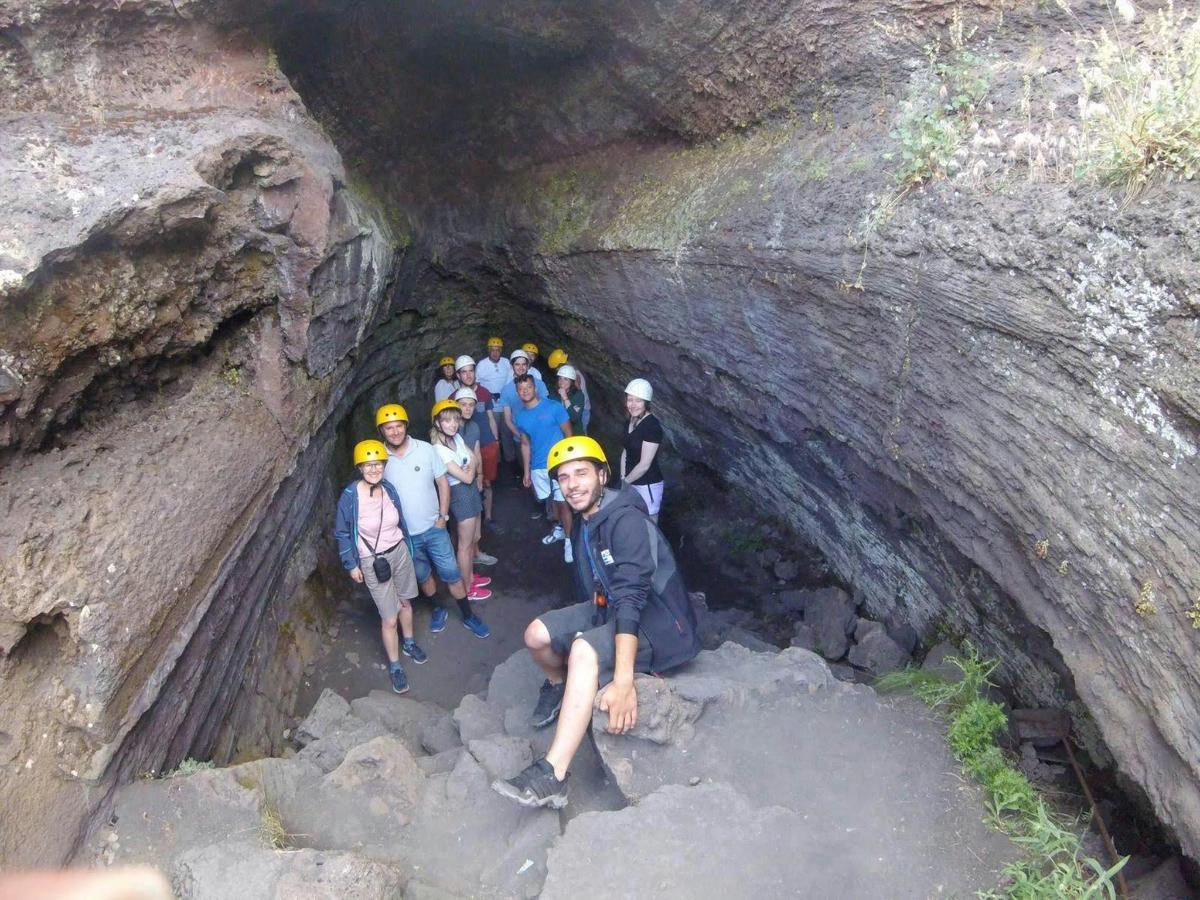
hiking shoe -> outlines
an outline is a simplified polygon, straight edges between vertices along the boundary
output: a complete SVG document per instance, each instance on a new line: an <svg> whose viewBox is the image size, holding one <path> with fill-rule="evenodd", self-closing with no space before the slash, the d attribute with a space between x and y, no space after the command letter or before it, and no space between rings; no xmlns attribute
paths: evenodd
<svg viewBox="0 0 1200 900"><path fill-rule="evenodd" d="M538 700L530 720L532 727L537 728L542 728L551 724L557 719L562 703L565 691L565 682L554 684L546 679L540 689Z"/></svg>
<svg viewBox="0 0 1200 900"><path fill-rule="evenodd" d="M488 627L477 615L472 615L463 619L463 625L476 636L482 639L490 636L490 631ZM487 592L489 596L491 592Z"/></svg>
<svg viewBox="0 0 1200 900"><path fill-rule="evenodd" d="M400 694L408 692L409 688L408 680L401 664L397 662L391 664L389 673L392 689L395 693Z"/></svg>
<svg viewBox="0 0 1200 900"><path fill-rule="evenodd" d="M543 758L534 762L513 778L506 781L499 779L493 781L491 787L498 793L515 801L523 807L529 808L548 807L561 810L567 803L567 779L560 781L555 777L553 767Z"/></svg>
<svg viewBox="0 0 1200 900"><path fill-rule="evenodd" d="M492 591L482 586L475 586L469 591L467 596L469 601L484 601L488 599L492 596Z"/></svg>
<svg viewBox="0 0 1200 900"><path fill-rule="evenodd" d="M425 651L413 640L405 640L402 645L402 653L406 656L412 659L414 663L419 665L427 662L428 657Z"/></svg>
<svg viewBox="0 0 1200 900"><path fill-rule="evenodd" d="M490 577L482 576L477 574L473 576L471 584L472 588L486 587L491 583L492 579Z"/></svg>
<svg viewBox="0 0 1200 900"><path fill-rule="evenodd" d="M482 551L481 551L474 556L474 564L477 565L489 566L494 565L498 562L498 558Z"/></svg>
<svg viewBox="0 0 1200 900"><path fill-rule="evenodd" d="M431 618L430 631L436 633L444 631L448 617L448 612L443 608L439 607L434 610Z"/></svg>
<svg viewBox="0 0 1200 900"><path fill-rule="evenodd" d="M564 563L571 564L574 560L572 543L569 539L564 541Z"/></svg>
<svg viewBox="0 0 1200 900"><path fill-rule="evenodd" d="M549 545L565 539L565 533L561 525L556 525L551 533L542 538L542 544Z"/></svg>

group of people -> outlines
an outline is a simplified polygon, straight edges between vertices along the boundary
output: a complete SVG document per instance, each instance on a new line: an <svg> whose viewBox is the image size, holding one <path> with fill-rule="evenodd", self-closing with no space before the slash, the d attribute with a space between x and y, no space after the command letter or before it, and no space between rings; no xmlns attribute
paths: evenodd
<svg viewBox="0 0 1200 900"><path fill-rule="evenodd" d="M651 410L654 389L641 377L626 385L625 406L628 416L620 458L621 489L610 488L610 465L600 443L585 434L591 410L584 377L560 348L551 353L558 394L553 400L535 364L537 347L528 343L505 358L501 339L492 337L485 358L443 357L435 387L428 443L411 435L407 409L393 402L379 407L374 418L379 438L359 441L352 452L358 475L338 497L335 535L341 560L351 579L366 585L378 608L392 689L401 694L409 689L401 657L422 665L429 658L414 638L412 601L419 593L435 601L429 632L443 632L451 613L436 598L439 579L456 602L464 627L482 639L491 633L471 604L491 597L490 580L474 569L498 561L480 548L483 521L492 517L492 487L498 477L504 434L520 457L522 483L550 510L555 527L542 543L561 542L580 598L578 605L546 613L527 626L524 642L546 676L532 719L537 728L559 723L550 751L514 779L493 783L494 789L526 806L562 806L566 801L566 772L590 721L592 704L601 688L611 731L625 732L637 722L633 672L661 672L688 661L699 649L695 619L669 546L656 525L664 491L658 453L665 433Z"/></svg>

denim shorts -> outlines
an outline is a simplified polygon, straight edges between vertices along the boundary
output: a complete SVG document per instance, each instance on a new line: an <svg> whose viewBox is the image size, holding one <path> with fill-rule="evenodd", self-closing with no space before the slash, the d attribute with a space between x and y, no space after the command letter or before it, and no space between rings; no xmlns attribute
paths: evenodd
<svg viewBox="0 0 1200 900"><path fill-rule="evenodd" d="M421 533L409 536L411 553L417 582L423 584L435 570L439 579L448 584L461 580L462 576L458 567L450 536L445 528L433 527Z"/></svg>
<svg viewBox="0 0 1200 900"><path fill-rule="evenodd" d="M563 501L564 497L556 480L550 477L548 469L532 469L530 474L533 491L538 500L543 501L551 497L556 501Z"/></svg>

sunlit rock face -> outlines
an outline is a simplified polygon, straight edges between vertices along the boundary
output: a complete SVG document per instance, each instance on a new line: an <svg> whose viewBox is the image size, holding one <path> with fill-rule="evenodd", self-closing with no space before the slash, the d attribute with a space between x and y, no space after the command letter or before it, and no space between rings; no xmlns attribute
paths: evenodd
<svg viewBox="0 0 1200 900"><path fill-rule="evenodd" d="M1075 122L1072 73L1039 71L1040 59L1070 58L1097 11L968 12L989 93L951 176L905 192L892 180L904 107L929 88L925 45L946 37L950 5L722 3L337 3L9 4L0 14L0 76L5 86L0 234L0 587L0 784L6 811L0 855L12 860L63 859L111 782L197 754L231 755L252 718L259 679L324 552L342 418L382 396L423 397L430 357L480 347L486 329L568 346L595 382L599 409L615 413L621 385L636 374L651 377L675 461L712 472L778 523L817 544L874 615L898 611L924 635L967 635L1002 660L1001 676L1023 702L1067 706L1093 759L1112 763L1143 791L1190 856L1200 856L1200 743L1194 631L1185 613L1200 596L1196 444L1199 432L1197 190L1175 184L1132 203L1012 149Z"/></svg>

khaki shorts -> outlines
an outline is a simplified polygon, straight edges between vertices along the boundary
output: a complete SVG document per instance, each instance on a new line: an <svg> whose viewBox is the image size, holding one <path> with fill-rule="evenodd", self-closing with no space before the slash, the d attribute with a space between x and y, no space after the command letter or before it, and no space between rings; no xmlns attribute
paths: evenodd
<svg viewBox="0 0 1200 900"><path fill-rule="evenodd" d="M382 584L377 581L372 563L373 557L368 554L360 559L360 565L366 585L377 607L382 619L391 619L397 616L402 606L406 606L418 593L414 567L405 541L401 541L397 546L381 554L391 565L392 575L388 581Z"/></svg>

